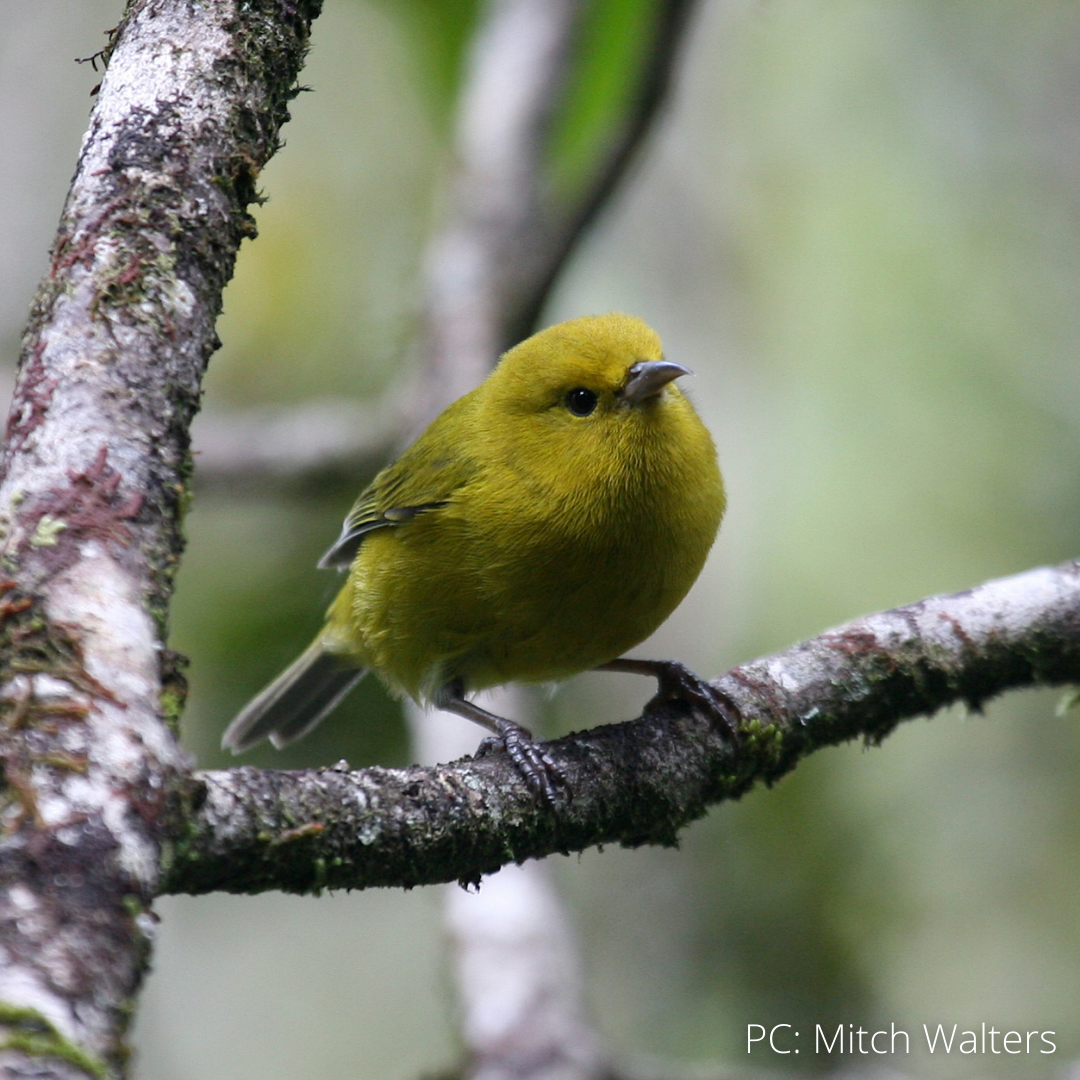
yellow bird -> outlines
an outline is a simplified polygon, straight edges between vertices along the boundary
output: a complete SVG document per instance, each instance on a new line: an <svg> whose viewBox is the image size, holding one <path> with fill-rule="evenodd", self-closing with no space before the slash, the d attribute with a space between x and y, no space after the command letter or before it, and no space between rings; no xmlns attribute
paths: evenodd
<svg viewBox="0 0 1080 1080"><path fill-rule="evenodd" d="M678 697L710 710L734 735L725 698L678 664L620 658L666 620L696 580L715 538L726 502L712 438L675 380L691 372L663 357L660 339L645 323L628 315L611 313L580 318L545 329L508 351L484 383L449 406L396 462L381 471L357 501L320 566L349 569L347 580L328 612L325 626L305 652L241 711L224 734L223 745L239 753L268 735L278 748L303 735L327 715L368 670L376 672L392 692L466 716L495 732L530 786L553 800L559 769L523 727L478 707L466 694L512 681L548 682L596 667L654 675L661 685L656 700Z"/></svg>

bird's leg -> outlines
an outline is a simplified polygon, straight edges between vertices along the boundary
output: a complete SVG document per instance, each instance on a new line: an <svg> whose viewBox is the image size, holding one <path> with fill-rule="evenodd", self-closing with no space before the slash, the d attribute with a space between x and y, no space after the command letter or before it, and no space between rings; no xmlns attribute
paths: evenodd
<svg viewBox="0 0 1080 1080"><path fill-rule="evenodd" d="M644 714L649 714L670 701L680 701L716 720L731 742L738 745L738 729L742 718L738 706L728 695L694 673L678 661L661 661L621 658L599 665L596 670L639 674L656 678L658 683L658 691L645 707Z"/></svg>
<svg viewBox="0 0 1080 1080"><path fill-rule="evenodd" d="M495 733L496 740L486 740L500 743L531 790L542 797L552 806L558 805L558 787L565 787L566 779L556 762L546 753L528 730L515 722L491 713L465 698L463 684L459 679L442 687L434 696L434 703L437 707L474 721Z"/></svg>

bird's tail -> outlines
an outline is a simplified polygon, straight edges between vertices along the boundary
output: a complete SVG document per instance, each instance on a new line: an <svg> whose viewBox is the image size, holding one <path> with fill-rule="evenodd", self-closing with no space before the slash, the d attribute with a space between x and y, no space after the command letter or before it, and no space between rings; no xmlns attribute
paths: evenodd
<svg viewBox="0 0 1080 1080"><path fill-rule="evenodd" d="M267 736L278 749L305 735L321 721L367 673L367 669L350 666L346 660L327 651L317 638L298 658L244 707L227 728L222 739L222 746L240 754Z"/></svg>

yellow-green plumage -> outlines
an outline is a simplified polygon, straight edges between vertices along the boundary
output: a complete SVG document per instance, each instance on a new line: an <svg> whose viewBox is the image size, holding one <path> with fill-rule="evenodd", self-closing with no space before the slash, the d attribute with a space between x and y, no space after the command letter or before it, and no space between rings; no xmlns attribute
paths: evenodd
<svg viewBox="0 0 1080 1080"><path fill-rule="evenodd" d="M653 377L661 386L640 400L630 400L627 388L634 365L661 369L662 351L658 336L640 320L613 312L547 328L509 351L484 383L446 409L396 462L382 471L361 495L327 561L331 565L356 551L346 583L330 609L326 625L307 655L246 708L226 733L226 744L239 749L276 730L279 742L304 731L320 717L272 716L287 681L290 698L302 697L301 684L348 669L372 669L394 690L428 702L450 683L470 692L514 680L537 682L565 677L614 659L649 635L675 608L700 573L725 509L723 488L711 437L668 371ZM574 415L567 396L582 389L597 396L589 415Z"/></svg>

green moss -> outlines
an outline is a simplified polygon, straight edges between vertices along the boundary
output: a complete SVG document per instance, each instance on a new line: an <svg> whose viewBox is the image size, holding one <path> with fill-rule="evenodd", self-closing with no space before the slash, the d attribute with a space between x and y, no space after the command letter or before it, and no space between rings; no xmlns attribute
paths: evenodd
<svg viewBox="0 0 1080 1080"><path fill-rule="evenodd" d="M39 520L33 536L29 539L31 546L36 548L56 545L58 536L68 525L64 522L45 513Z"/></svg>
<svg viewBox="0 0 1080 1080"><path fill-rule="evenodd" d="M49 624L29 599L13 590L7 593L0 607L0 679L6 681L17 674L45 672L71 683L79 689L93 693L100 690L83 669L77 645L69 635ZM17 707L17 703L11 702L6 707Z"/></svg>
<svg viewBox="0 0 1080 1080"><path fill-rule="evenodd" d="M743 752L759 761L775 765L779 763L783 757L784 747L783 733L777 725L764 723L756 718L747 722L740 727L740 736Z"/></svg>
<svg viewBox="0 0 1080 1080"><path fill-rule="evenodd" d="M189 664L188 658L182 654L170 649L164 649L161 653L160 671L161 685L159 700L159 707L161 718L174 736L179 736L180 720L188 695L188 683L184 673Z"/></svg>
<svg viewBox="0 0 1080 1080"><path fill-rule="evenodd" d="M110 1072L105 1062L89 1054L61 1035L49 1020L36 1010L0 1001L0 1024L6 1031L0 1035L0 1049L14 1049L34 1058L54 1057L67 1062L99 1080L109 1080Z"/></svg>
<svg viewBox="0 0 1080 1080"><path fill-rule="evenodd" d="M171 689L163 689L160 699L160 710L163 721L174 736L179 736L180 728L180 720L186 695L182 695Z"/></svg>

